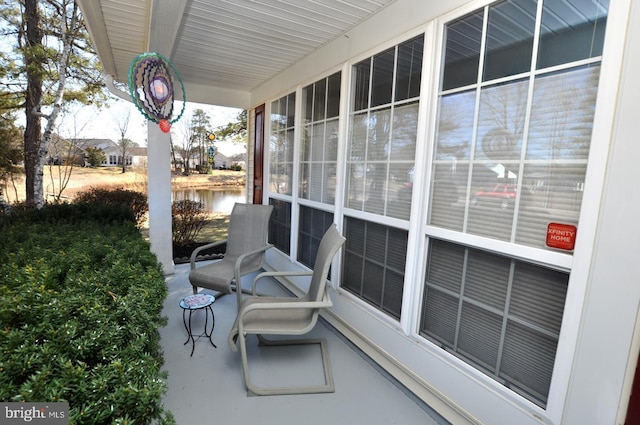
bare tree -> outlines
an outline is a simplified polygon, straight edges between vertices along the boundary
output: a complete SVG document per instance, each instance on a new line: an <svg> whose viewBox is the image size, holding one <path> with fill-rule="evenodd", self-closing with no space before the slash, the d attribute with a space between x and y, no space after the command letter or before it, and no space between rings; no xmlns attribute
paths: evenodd
<svg viewBox="0 0 640 425"><path fill-rule="evenodd" d="M121 115L117 116L113 115L114 122L116 123L120 137L117 143L120 148L120 152L122 160L122 173L126 173L127 158L127 154L130 154L131 150L135 145L130 139L126 138L126 134L128 130L130 119L130 110L125 111L127 112Z"/></svg>
<svg viewBox="0 0 640 425"><path fill-rule="evenodd" d="M63 197L63 192L67 187L75 166L85 166L85 145L76 137L88 123L86 122L78 127L75 116L72 116L73 124L70 137L62 137L58 127L57 134L52 135L47 154L47 165L50 184L47 188L47 193L54 197L54 201L59 202ZM65 113L60 121L64 122L68 117Z"/></svg>
<svg viewBox="0 0 640 425"><path fill-rule="evenodd" d="M191 163L195 158L196 156L200 156L200 135L198 131L199 128L200 116L195 114L189 121L182 120L180 125L176 127L179 134L175 138L171 137L172 147L175 156L176 152L180 154L183 160L184 172L185 175L189 175Z"/></svg>

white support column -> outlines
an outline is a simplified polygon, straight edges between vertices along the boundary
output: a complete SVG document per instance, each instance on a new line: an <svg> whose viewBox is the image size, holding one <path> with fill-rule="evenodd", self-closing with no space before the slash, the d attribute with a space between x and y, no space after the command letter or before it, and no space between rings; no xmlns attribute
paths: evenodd
<svg viewBox="0 0 640 425"><path fill-rule="evenodd" d="M149 235L152 253L155 253L162 266L165 275L173 274L176 270L173 262L172 243L171 185L170 140L170 135L161 131L158 124L148 120L147 128L148 134L148 192L149 214Z"/></svg>

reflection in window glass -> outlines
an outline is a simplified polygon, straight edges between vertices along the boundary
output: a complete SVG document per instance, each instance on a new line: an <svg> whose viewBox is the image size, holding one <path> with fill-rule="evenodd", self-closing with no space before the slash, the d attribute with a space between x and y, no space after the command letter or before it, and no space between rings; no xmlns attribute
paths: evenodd
<svg viewBox="0 0 640 425"><path fill-rule="evenodd" d="M477 83L482 34L484 12L481 10L478 11L447 25L445 30L446 42L443 76L442 79L442 90L447 90Z"/></svg>
<svg viewBox="0 0 640 425"><path fill-rule="evenodd" d="M595 105L599 76L599 66L580 68L566 72L545 74L535 79L533 100L527 150L527 159L556 159L587 160L591 138L591 129L595 111Z"/></svg>
<svg viewBox="0 0 640 425"><path fill-rule="evenodd" d="M373 56L373 67L371 93L371 106L377 106L390 103L392 94L393 82L394 61L395 55L395 49L393 48Z"/></svg>
<svg viewBox="0 0 640 425"><path fill-rule="evenodd" d="M313 121L319 121L325 119L326 106L326 97L327 83L326 79L318 82L313 85Z"/></svg>
<svg viewBox="0 0 640 425"><path fill-rule="evenodd" d="M541 248L545 248L545 236L551 213L554 221L578 226L578 219L583 196L586 167L586 162L566 163L557 162L553 163L526 165L523 171L523 181L520 200L521 207L518 218L519 225L517 227L516 242Z"/></svg>
<svg viewBox="0 0 640 425"><path fill-rule="evenodd" d="M472 178L472 190L469 201L469 208L466 231L473 234L504 240L510 240L513 226L514 209L517 197L518 171L517 164L504 164L496 170L479 164L473 167ZM507 178L499 178L498 175L507 175Z"/></svg>
<svg viewBox="0 0 640 425"><path fill-rule="evenodd" d="M439 227L459 231L464 231L464 224L466 201L466 190L468 183L468 175L469 167L468 163L460 163L455 162L451 163L435 164L433 173L430 206L429 211L430 216L428 222Z"/></svg>
<svg viewBox="0 0 640 425"><path fill-rule="evenodd" d="M327 96L327 119L337 117L339 116L340 100L341 77L341 73L338 72L328 77L327 88L328 93Z"/></svg>
<svg viewBox="0 0 640 425"><path fill-rule="evenodd" d="M489 15L486 42L484 76L483 80L486 81L517 74L529 71L531 66L533 42L537 4L537 0L508 0L489 7Z"/></svg>
<svg viewBox="0 0 640 425"><path fill-rule="evenodd" d="M471 153L471 142L473 137L474 125L475 100L476 96L475 91L465 91L447 95L441 97L439 101L439 107L440 113L438 119L435 158L438 160L444 160L455 161L469 158Z"/></svg>
<svg viewBox="0 0 640 425"><path fill-rule="evenodd" d="M368 122L368 139L366 149L366 159L370 161L383 161L387 159L391 129L391 109L389 108L373 110L369 115Z"/></svg>
<svg viewBox="0 0 640 425"><path fill-rule="evenodd" d="M471 141L473 137L473 127L476 95L475 91L466 91L440 97L440 113L438 117L438 131L436 141L436 148L435 157L439 160L453 160L468 159L471 154Z"/></svg>
<svg viewBox="0 0 640 425"><path fill-rule="evenodd" d="M308 118L303 125L300 161L299 196L304 199L333 204L335 199L336 171L338 136L338 115L333 115L333 111L339 110L340 94L340 72L321 80L302 89L302 102L304 106L303 116Z"/></svg>
<svg viewBox="0 0 640 425"><path fill-rule="evenodd" d="M420 93L420 87L422 68L422 62L424 43L424 38L420 36L401 44L398 46L397 71L395 97L395 102L417 97Z"/></svg>
<svg viewBox="0 0 640 425"><path fill-rule="evenodd" d="M417 103L412 103L395 108L393 118L393 130L392 137L390 141L390 150L389 154L392 161L399 160L406 160L413 161L415 157L415 139L417 131L418 113L418 107Z"/></svg>
<svg viewBox="0 0 640 425"><path fill-rule="evenodd" d="M293 168L294 130L295 106L295 93L290 94L272 102L271 107L271 132L269 142L269 165L270 169L269 184L269 190L274 193L289 195L292 193L291 180Z"/></svg>
<svg viewBox="0 0 640 425"><path fill-rule="evenodd" d="M578 226L593 126L603 38L608 2L573 0L545 0L543 14L534 14L542 8L541 0L508 0L491 5L447 25L436 139L432 163L427 224L458 232L460 243L433 239L435 231L427 227L428 255L421 327L421 334L529 400L545 407L549 394L569 274L555 270L559 264L530 264L522 260L485 252L493 239L545 250L555 250L546 245L547 227L552 222ZM476 66L473 60L476 51L486 60ZM486 51L479 51L478 41L484 38ZM541 39L532 39L537 24ZM461 70L453 66L463 63L469 65ZM539 52L532 51L532 45L539 45ZM538 52L537 70L532 70ZM489 19L483 27L483 15ZM470 75L475 65L476 75Z"/></svg>
<svg viewBox="0 0 640 425"><path fill-rule="evenodd" d="M353 94L353 111L359 111L367 108L369 104L370 71L371 69L371 58L369 58L353 66L353 81L352 86L354 87Z"/></svg>
<svg viewBox="0 0 640 425"><path fill-rule="evenodd" d="M528 89L528 80L520 80L494 86L490 86L483 88L480 94L480 102L479 121L477 127L477 133L475 155L476 159L486 159L492 162L486 166L492 167L504 160L519 160L525 123ZM498 177L504 178L509 176L502 175Z"/></svg>
<svg viewBox="0 0 640 425"><path fill-rule="evenodd" d="M537 68L540 69L557 65L571 61L575 61L600 56L602 52L609 4L609 0L545 0L544 4L539 47Z"/></svg>
<svg viewBox="0 0 640 425"><path fill-rule="evenodd" d="M445 92L440 96L436 144L432 172L429 224L492 238L548 249L545 245L545 222L556 221L575 225L578 216L589 149L599 75L599 63L596 57L591 65L565 65L562 69L552 72L522 75L493 84L482 84L473 89L459 92ZM510 17L516 3L522 6L519 11L535 9L530 0L519 2L508 1L489 7L489 21L500 12ZM487 37L496 36L502 27L506 41L512 36L509 23L497 19L487 25ZM459 28L468 17L449 25ZM458 174L463 168L468 172L465 179ZM453 193L458 198L458 202L452 202ZM566 161L574 162L568 168Z"/></svg>
<svg viewBox="0 0 640 425"><path fill-rule="evenodd" d="M420 77L424 39L421 35L354 65L354 93L350 123L345 201L347 207L376 214L403 219L409 219L411 196L413 187L412 174L415 161L418 103ZM369 80L372 81L371 100L363 103ZM368 79L364 72L370 70L371 74ZM416 96L412 100L406 96ZM373 63L373 68L366 65ZM397 95L392 96L393 89Z"/></svg>

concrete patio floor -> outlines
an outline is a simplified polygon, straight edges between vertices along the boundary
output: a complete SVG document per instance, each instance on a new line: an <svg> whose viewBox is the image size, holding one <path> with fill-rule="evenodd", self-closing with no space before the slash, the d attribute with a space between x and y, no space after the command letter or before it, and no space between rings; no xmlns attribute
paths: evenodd
<svg viewBox="0 0 640 425"><path fill-rule="evenodd" d="M320 321L308 336L327 338L336 393L301 395L248 397L242 376L240 352L232 352L227 342L227 337L236 313L236 295L219 297L213 305L215 320L213 339L218 348L213 347L205 337L196 341L193 356L191 342L185 345L186 335L179 300L193 292L188 281L189 264L176 265L176 273L166 278L169 294L164 305L164 315L168 317L168 324L160 329L162 347L165 359L164 369L168 372L168 389L164 399L165 408L172 411L178 425L209 424L245 424L258 423L265 425L277 424L332 425L391 425L438 425L449 424L428 406L419 400L383 371L327 323ZM250 339L249 363L252 378L256 384L273 386L324 383L319 347L314 346L297 347L258 347L256 339ZM261 283L261 289L270 294L281 295L285 292L276 281ZM195 311L192 324L194 333L200 333L204 324L204 311ZM245 287L250 285L252 276L245 280Z"/></svg>

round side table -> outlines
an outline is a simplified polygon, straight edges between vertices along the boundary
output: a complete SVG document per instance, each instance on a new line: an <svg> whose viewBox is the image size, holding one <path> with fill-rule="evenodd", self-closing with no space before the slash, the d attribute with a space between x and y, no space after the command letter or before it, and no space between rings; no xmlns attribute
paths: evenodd
<svg viewBox="0 0 640 425"><path fill-rule="evenodd" d="M185 346L190 340L192 343L192 347L191 356L193 356L195 345L195 341L203 337L207 337L212 345L216 348L217 347L212 340L212 335L215 324L215 317L212 309L212 305L215 301L215 297L208 294L196 294L187 296L180 300L179 304L183 311L183 322L188 335L188 337L184 344ZM194 335L192 331L191 320L193 312L201 309L205 309L205 320L203 333L196 335ZM208 330L209 315L211 315L211 329ZM187 322L186 314L188 310L189 314L189 317Z"/></svg>

